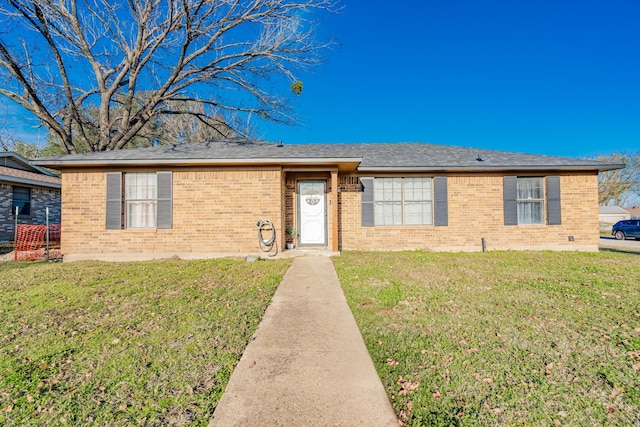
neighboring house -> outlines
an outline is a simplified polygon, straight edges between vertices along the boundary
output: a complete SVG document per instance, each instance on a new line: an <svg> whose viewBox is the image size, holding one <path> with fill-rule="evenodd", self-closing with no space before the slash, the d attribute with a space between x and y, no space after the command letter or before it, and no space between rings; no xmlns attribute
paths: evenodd
<svg viewBox="0 0 640 427"><path fill-rule="evenodd" d="M630 214L631 215L630 219L640 219L640 206L634 206L632 207L627 207L623 209L627 210Z"/></svg>
<svg viewBox="0 0 640 427"><path fill-rule="evenodd" d="M45 224L45 213L48 206L50 223L60 223L61 191L61 179L43 168L34 165L28 160L14 152L0 152L0 241L13 240L15 231L15 217L16 207L18 211L18 221L22 224Z"/></svg>
<svg viewBox="0 0 640 427"><path fill-rule="evenodd" d="M617 206L599 206L599 221L604 224L612 225L621 220L631 219L631 213L627 210L621 207Z"/></svg>
<svg viewBox="0 0 640 427"><path fill-rule="evenodd" d="M247 140L234 139L209 142L73 155L37 160L38 165L61 169L63 186L62 251L66 260L91 259L140 259L176 256L192 258L221 254L242 254L258 252L256 221L268 218L278 231L278 247L284 248L286 227L297 228L297 248L337 250L395 250L406 249L480 251L484 240L487 249L512 249L597 250L599 239L598 214L598 172L624 167L595 161L415 143L374 144L313 144L287 145Z"/></svg>

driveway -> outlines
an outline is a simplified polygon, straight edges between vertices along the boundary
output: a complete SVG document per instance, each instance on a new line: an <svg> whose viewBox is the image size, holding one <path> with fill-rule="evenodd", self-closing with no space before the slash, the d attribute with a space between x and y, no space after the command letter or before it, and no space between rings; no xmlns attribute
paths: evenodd
<svg viewBox="0 0 640 427"><path fill-rule="evenodd" d="M601 237L599 245L601 249L609 249L621 251L638 252L640 253L640 240L629 239L623 240L617 240L613 237Z"/></svg>

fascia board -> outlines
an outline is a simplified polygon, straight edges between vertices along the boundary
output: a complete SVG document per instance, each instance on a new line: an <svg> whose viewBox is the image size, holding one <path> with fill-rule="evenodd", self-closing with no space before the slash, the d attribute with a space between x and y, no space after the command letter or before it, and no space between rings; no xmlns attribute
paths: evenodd
<svg viewBox="0 0 640 427"><path fill-rule="evenodd" d="M5 175L0 175L0 181L13 183L17 184L21 184L35 186L53 188L60 189L62 184L58 184L23 178L19 178L11 176Z"/></svg>

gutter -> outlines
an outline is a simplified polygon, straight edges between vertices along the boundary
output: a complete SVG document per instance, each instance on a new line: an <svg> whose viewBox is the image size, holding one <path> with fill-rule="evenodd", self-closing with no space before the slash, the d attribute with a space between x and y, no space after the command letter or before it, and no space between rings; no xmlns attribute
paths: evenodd
<svg viewBox="0 0 640 427"><path fill-rule="evenodd" d="M308 165L351 163L358 165L362 164L363 158L337 158L296 158L212 159L203 158L199 159L189 158L179 159L115 159L111 160L95 159L60 160L52 159L33 160L33 164L54 168L69 167L103 167L126 166L154 166L225 165ZM604 163L600 165L579 164L575 165L535 165L455 166L357 166L356 170L360 172L428 172L432 171L465 172L485 172L524 171L545 171L554 170L577 171L595 171L602 172L624 168L625 164L614 164Z"/></svg>
<svg viewBox="0 0 640 427"><path fill-rule="evenodd" d="M598 165L520 165L488 166L484 167L472 166L427 166L423 167L419 166L406 167L396 166L369 166L359 167L357 171L364 172L428 172L433 171L462 172L488 172L492 171L496 172L515 171L542 171L557 170L580 171L590 171L595 170L602 172L618 169L622 169L626 166L623 164L604 164L600 166Z"/></svg>

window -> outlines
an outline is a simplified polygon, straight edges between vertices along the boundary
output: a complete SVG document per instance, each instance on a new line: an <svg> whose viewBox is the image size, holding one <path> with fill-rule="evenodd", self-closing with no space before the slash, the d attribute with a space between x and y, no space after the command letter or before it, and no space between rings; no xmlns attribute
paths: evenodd
<svg viewBox="0 0 640 427"><path fill-rule="evenodd" d="M432 178L375 178L373 182L374 225L433 225Z"/></svg>
<svg viewBox="0 0 640 427"><path fill-rule="evenodd" d="M125 173L117 172L106 172L106 229L172 229L172 172L168 171L140 173Z"/></svg>
<svg viewBox="0 0 640 427"><path fill-rule="evenodd" d="M552 225L562 225L561 194L561 176L531 177L503 176L504 212L504 225L518 225L541 224Z"/></svg>
<svg viewBox="0 0 640 427"><path fill-rule="evenodd" d="M544 179L541 177L517 177L517 212L518 224L544 224L544 196L543 183Z"/></svg>
<svg viewBox="0 0 640 427"><path fill-rule="evenodd" d="M155 228L157 223L157 178L156 173L127 173L125 176L125 208L126 228Z"/></svg>
<svg viewBox="0 0 640 427"><path fill-rule="evenodd" d="M432 199L432 182L430 178L406 178L404 182L405 186L405 202L404 223L408 225L419 225L424 224L431 225L433 222Z"/></svg>
<svg viewBox="0 0 640 427"><path fill-rule="evenodd" d="M20 216L31 216L31 188L27 187L13 186L13 195L12 214L15 215L17 207L19 217Z"/></svg>
<svg viewBox="0 0 640 427"><path fill-rule="evenodd" d="M375 225L402 225L402 178L380 178L374 180L374 201Z"/></svg>

